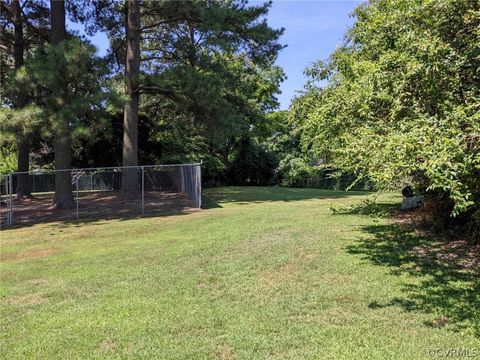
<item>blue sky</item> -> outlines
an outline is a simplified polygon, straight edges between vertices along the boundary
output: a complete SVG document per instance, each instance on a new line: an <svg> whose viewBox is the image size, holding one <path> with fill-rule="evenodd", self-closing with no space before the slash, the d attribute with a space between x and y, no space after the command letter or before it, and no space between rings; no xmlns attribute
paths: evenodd
<svg viewBox="0 0 480 360"><path fill-rule="evenodd" d="M272 7L268 16L268 21L271 27L276 28L285 27L285 32L280 41L288 46L280 54L277 62L284 70L288 78L282 83L281 88L282 93L279 95L280 109L287 109L296 92L302 89L306 79L303 74L304 69L315 60L325 59L341 44L347 28L353 24L353 19L348 15L362 2L355 0L334 0L330 1L324 0L274 0ZM90 39L97 47L100 55L104 55L108 46L108 41L105 34L99 33ZM83 32L81 25L69 23L67 27ZM253 0L252 5L263 1Z"/></svg>
<svg viewBox="0 0 480 360"><path fill-rule="evenodd" d="M332 1L312 0L308 1L274 0L268 19L270 26L276 28L285 27L285 32L280 41L288 46L279 54L277 62L284 70L288 78L281 86L282 93L279 97L280 109L287 109L296 92L302 89L306 79L303 74L304 69L316 60L324 60L341 44L347 28L353 24L353 19L349 15L362 1Z"/></svg>

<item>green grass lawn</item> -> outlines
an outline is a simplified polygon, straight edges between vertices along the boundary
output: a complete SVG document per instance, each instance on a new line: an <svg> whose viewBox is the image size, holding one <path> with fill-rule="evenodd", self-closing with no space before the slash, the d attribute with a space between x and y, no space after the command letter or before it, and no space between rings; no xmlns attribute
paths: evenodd
<svg viewBox="0 0 480 360"><path fill-rule="evenodd" d="M86 223L44 224L1 231L1 357L6 359L23 358L51 359L86 358L248 359L257 358L280 359L322 358L337 359L429 359L429 351L453 348L475 349L480 358L480 289L478 275L444 264L429 256L417 256L412 252L430 241L399 229L387 220L364 215L331 213L329 206L336 203L351 204L361 200L366 193L284 188L246 188L232 187L205 190L206 209L192 213L152 218L106 220ZM396 196L382 196L384 204L399 202Z"/></svg>

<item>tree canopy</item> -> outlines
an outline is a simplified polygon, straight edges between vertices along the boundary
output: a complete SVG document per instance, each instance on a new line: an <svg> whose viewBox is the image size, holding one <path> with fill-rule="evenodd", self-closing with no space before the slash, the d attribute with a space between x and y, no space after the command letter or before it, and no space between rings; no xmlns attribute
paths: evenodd
<svg viewBox="0 0 480 360"><path fill-rule="evenodd" d="M381 188L396 188L411 184L449 199L453 216L477 206L480 198L480 67L480 23L479 2L469 0L450 0L428 1L404 0L399 1L377 0L360 5L354 13L357 20L348 33L344 45L336 50L327 61L316 63L305 71L310 79L303 94L295 100L292 106L292 117L302 117L302 148L307 154L326 160L330 166L355 173L360 177L367 177Z"/></svg>

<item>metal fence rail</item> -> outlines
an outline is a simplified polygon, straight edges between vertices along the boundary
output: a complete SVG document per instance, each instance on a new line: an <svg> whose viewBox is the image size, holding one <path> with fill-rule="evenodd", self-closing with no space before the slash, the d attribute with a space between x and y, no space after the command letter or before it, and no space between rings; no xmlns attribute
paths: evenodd
<svg viewBox="0 0 480 360"><path fill-rule="evenodd" d="M92 220L106 218L114 218L150 214L158 214L201 208L201 165L197 163L191 164L156 165L125 167L91 168L60 170L43 170L5 174L0 174L0 228L4 227L48 221Z"/></svg>

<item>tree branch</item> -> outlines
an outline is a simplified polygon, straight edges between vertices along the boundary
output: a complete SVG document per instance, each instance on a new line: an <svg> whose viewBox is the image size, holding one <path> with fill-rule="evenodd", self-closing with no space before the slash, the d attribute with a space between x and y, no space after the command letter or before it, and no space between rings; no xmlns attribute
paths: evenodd
<svg viewBox="0 0 480 360"><path fill-rule="evenodd" d="M137 88L137 92L140 94L160 94L171 98L175 98L176 96L176 92L170 89L164 88L159 87L154 85L141 85Z"/></svg>
<svg viewBox="0 0 480 360"><path fill-rule="evenodd" d="M141 29L142 31L154 28L164 24L172 23L178 21L182 19L182 17L178 16L180 17L176 17L168 19L164 19L155 23L148 25L143 26Z"/></svg>

